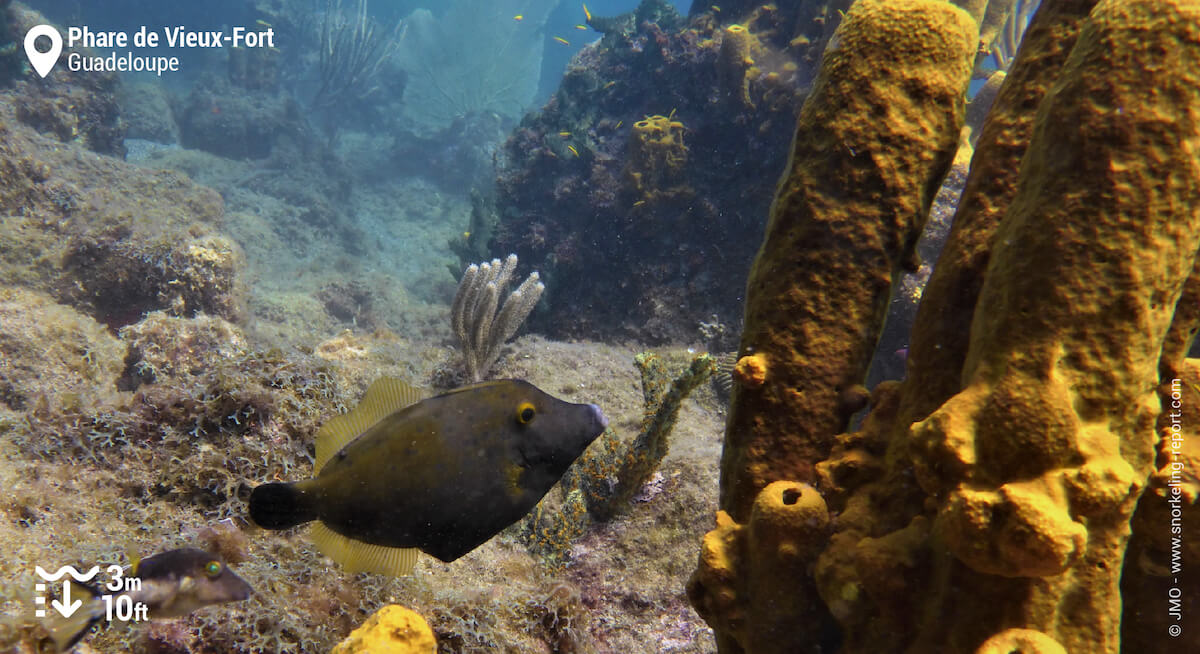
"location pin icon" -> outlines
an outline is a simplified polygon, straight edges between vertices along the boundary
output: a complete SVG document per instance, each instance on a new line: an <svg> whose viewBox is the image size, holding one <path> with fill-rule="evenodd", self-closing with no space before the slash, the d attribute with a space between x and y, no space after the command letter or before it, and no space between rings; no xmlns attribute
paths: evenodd
<svg viewBox="0 0 1200 654"><path fill-rule="evenodd" d="M28 58L35 71L43 78L47 76L54 66L62 50L62 39L60 34L53 26L42 24L31 28L24 38L24 48ZM41 36L46 36L51 42L50 50L40 53L35 46L36 39Z"/></svg>

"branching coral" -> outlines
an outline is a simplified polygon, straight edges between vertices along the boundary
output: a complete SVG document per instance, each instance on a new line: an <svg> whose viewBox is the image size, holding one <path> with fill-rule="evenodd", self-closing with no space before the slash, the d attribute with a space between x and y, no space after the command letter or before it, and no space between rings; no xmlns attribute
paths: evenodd
<svg viewBox="0 0 1200 654"><path fill-rule="evenodd" d="M499 306L499 298L507 290L519 260L516 255L510 255L503 263L498 258L489 263L471 264L464 272L451 308L452 327L462 349L467 377L472 382L481 381L498 357L505 342L512 337L536 305L544 289L537 272L531 273L522 284L505 299L503 306Z"/></svg>
<svg viewBox="0 0 1200 654"><path fill-rule="evenodd" d="M607 429L597 442L568 472L561 485L565 495L561 507L551 515L544 515L543 506L539 505L523 524L523 537L532 549L554 566L565 562L571 543L582 534L591 520L609 520L625 509L658 468L669 449L669 439L682 403L692 391L715 373L716 363L712 355L702 354L694 357L688 367L672 379L660 356L644 351L634 358L641 374L645 408L641 432L630 442L624 445L611 429Z"/></svg>
<svg viewBox="0 0 1200 654"><path fill-rule="evenodd" d="M387 28L378 24L367 15L367 0L357 0L353 10L343 7L342 0L326 0L319 34L318 67L320 84L314 96L313 104L318 107L331 107L352 102L361 102L373 91L374 77L382 63L397 50L400 24Z"/></svg>

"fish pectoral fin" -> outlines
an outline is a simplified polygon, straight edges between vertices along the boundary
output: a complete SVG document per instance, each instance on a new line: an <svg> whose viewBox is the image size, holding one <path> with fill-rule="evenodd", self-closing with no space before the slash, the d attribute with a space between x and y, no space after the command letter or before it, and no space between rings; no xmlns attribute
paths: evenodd
<svg viewBox="0 0 1200 654"><path fill-rule="evenodd" d="M343 447L385 417L398 410L421 401L424 397L424 392L399 379L387 377L382 377L371 384L359 404L351 412L329 419L318 431L315 440L314 476L319 473L325 464Z"/></svg>
<svg viewBox="0 0 1200 654"><path fill-rule="evenodd" d="M420 550L416 548L396 548L366 543L349 538L334 531L321 522L315 522L312 527L311 538L321 552L342 566L350 573L367 572L395 576L407 576L413 572Z"/></svg>

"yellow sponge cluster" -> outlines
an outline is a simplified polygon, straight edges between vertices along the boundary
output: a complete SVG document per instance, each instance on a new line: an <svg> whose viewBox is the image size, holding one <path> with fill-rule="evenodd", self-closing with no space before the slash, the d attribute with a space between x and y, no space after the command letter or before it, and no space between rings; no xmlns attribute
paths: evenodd
<svg viewBox="0 0 1200 654"><path fill-rule="evenodd" d="M407 608L396 605L389 605L380 609L332 650L332 654L435 654L437 649L435 637L427 622L417 613Z"/></svg>
<svg viewBox="0 0 1200 654"><path fill-rule="evenodd" d="M1200 502L1195 425L1200 415L1200 362L1184 358L1200 326L1200 157L1200 68L1200 4L1193 0L1109 0L1045 3L1033 21L981 134L962 203L912 330L906 380L877 388L861 430L847 432L847 392L862 379L893 277L951 152L939 135L956 135L979 22L947 3L921 0L858 0L826 49L822 70L800 114L791 164L778 189L765 239L748 282L740 367L724 441L718 526L705 537L688 598L714 630L721 654L911 651L1048 654L1153 650L1166 635L1194 634L1198 621L1179 610L1151 618L1143 607L1195 588L1197 575L1170 569L1170 538L1191 542Z"/></svg>
<svg viewBox="0 0 1200 654"><path fill-rule="evenodd" d="M631 128L626 176L638 200L650 201L660 197L678 195L682 190L683 170L687 162L687 149L683 142L684 124L668 116L654 115L637 122Z"/></svg>

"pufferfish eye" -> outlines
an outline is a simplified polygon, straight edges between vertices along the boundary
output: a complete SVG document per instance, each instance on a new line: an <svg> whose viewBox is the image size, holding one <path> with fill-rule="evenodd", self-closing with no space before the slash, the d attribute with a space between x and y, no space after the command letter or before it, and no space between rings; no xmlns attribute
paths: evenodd
<svg viewBox="0 0 1200 654"><path fill-rule="evenodd" d="M204 569L206 574L211 578L214 578L220 574L222 570L222 565L219 561L211 560L206 564Z"/></svg>
<svg viewBox="0 0 1200 654"><path fill-rule="evenodd" d="M518 405L516 415L518 423L523 424L528 424L533 420L536 414L536 411L532 403L528 402L523 402Z"/></svg>

